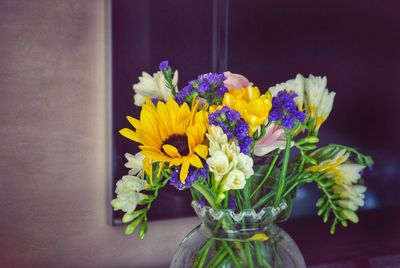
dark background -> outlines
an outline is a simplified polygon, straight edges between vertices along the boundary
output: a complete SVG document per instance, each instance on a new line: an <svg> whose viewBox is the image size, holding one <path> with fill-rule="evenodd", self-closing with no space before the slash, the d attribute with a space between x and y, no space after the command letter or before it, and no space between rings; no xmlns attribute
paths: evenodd
<svg viewBox="0 0 400 268"><path fill-rule="evenodd" d="M361 148L364 153L372 155L376 163L371 171L364 175L368 189L365 206L360 213L360 224L349 226L347 231L340 228L334 238L329 235L329 227L315 216L315 201L319 193L312 187L303 187L298 192L292 219L283 225L299 245L308 263L315 264L333 261L345 261L344 267L367 267L368 263L382 263L381 259L369 262L367 257L376 257L400 253L400 198L399 162L400 136L399 114L400 89L400 3L396 1L343 1L261 1L229 1L228 11L227 70L245 75L263 90L278 83L294 78L297 73L328 76L328 89L337 92L334 108L328 120L322 127L320 136L323 143L339 143ZM215 20L220 18L213 16L217 1L149 1L112 1L113 116L113 178L115 182L128 172L124 165L124 152L134 152L138 149L133 143L119 135L118 130L129 125L124 116L129 115L137 116L139 109L133 105L133 85L142 71L153 73L157 71L159 62L167 58L173 67L179 70L179 85L180 89L199 74L215 70L213 63ZM163 191L153 207L151 219L194 215L190 206L190 194L170 187L167 191ZM315 242L326 241L327 249L322 249ZM118 224L121 214L114 213L114 222Z"/></svg>

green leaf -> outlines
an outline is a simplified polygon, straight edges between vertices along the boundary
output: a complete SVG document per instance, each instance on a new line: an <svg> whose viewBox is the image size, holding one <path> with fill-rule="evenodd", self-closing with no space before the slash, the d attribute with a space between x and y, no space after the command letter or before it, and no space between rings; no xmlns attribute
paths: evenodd
<svg viewBox="0 0 400 268"><path fill-rule="evenodd" d="M358 223L359 219L357 215L352 211L347 209L343 209L341 212L342 217L347 219L353 222L354 223Z"/></svg>
<svg viewBox="0 0 400 268"><path fill-rule="evenodd" d="M143 216L141 216L139 217L125 228L125 235L130 235L134 232L138 225L142 222L143 218Z"/></svg>
<svg viewBox="0 0 400 268"><path fill-rule="evenodd" d="M333 235L335 233L336 227L337 219L335 218L333 223L332 224L330 228L330 233Z"/></svg>
<svg viewBox="0 0 400 268"><path fill-rule="evenodd" d="M321 197L320 197L317 202L316 205L316 207L320 207L324 204L326 196L325 195Z"/></svg>
<svg viewBox="0 0 400 268"><path fill-rule="evenodd" d="M318 147L315 145L307 145L299 147L304 151L307 151L314 150Z"/></svg>
<svg viewBox="0 0 400 268"><path fill-rule="evenodd" d="M318 143L319 141L318 137L314 136L307 136L309 137L305 137L296 142L296 145L301 145L307 143Z"/></svg>
<svg viewBox="0 0 400 268"><path fill-rule="evenodd" d="M315 161L315 159L305 155L300 156L307 162L312 163L310 164L316 165L318 163L316 159Z"/></svg>
<svg viewBox="0 0 400 268"><path fill-rule="evenodd" d="M131 213L125 213L123 217L122 216L122 221L123 223L127 223L132 221L139 216L145 212L145 209L141 209L143 210L138 210Z"/></svg>
<svg viewBox="0 0 400 268"><path fill-rule="evenodd" d="M147 221L144 221L140 228L138 233L138 237L141 239L143 239L147 233L148 228L148 224Z"/></svg>
<svg viewBox="0 0 400 268"><path fill-rule="evenodd" d="M330 214L330 210L326 210L323 215L323 221L325 224L328 220Z"/></svg>
<svg viewBox="0 0 400 268"><path fill-rule="evenodd" d="M270 192L259 199L259 201L252 207L255 209L259 208L265 205L268 201L272 201L273 197L274 197L275 193L274 191L270 191Z"/></svg>
<svg viewBox="0 0 400 268"><path fill-rule="evenodd" d="M143 199L138 202L139 205L145 205L153 201L154 201L155 197L156 196L150 195L148 195L147 198Z"/></svg>

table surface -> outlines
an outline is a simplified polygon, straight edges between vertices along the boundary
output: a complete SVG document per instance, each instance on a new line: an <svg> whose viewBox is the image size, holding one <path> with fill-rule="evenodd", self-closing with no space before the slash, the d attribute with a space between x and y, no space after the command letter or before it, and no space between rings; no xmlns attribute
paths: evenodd
<svg viewBox="0 0 400 268"><path fill-rule="evenodd" d="M329 225L323 224L321 218L313 216L297 218L291 220L280 224L291 236L295 240L302 252L308 266L315 268L334 268L338 267L373 268L389 268L400 267L400 206L393 206L372 210L360 211L359 215L360 219L360 223L356 224L352 224L345 228L338 227L336 232L333 236L329 232Z"/></svg>

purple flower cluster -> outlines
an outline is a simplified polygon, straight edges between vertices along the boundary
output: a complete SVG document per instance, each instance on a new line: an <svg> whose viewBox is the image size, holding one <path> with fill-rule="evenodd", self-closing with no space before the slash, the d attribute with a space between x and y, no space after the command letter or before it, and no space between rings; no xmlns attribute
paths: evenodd
<svg viewBox="0 0 400 268"><path fill-rule="evenodd" d="M273 97L272 102L272 108L269 114L269 120L274 122L288 129L292 129L296 124L296 122L304 122L306 116L303 112L299 111L295 102L294 99L298 95L293 92L288 92L285 90L279 91L277 96Z"/></svg>
<svg viewBox="0 0 400 268"><path fill-rule="evenodd" d="M229 197L228 200L228 208L234 211L237 209L237 204L235 198L231 197Z"/></svg>
<svg viewBox="0 0 400 268"><path fill-rule="evenodd" d="M175 99L180 105L184 102L191 103L195 98L199 97L205 99L210 105L217 104L221 104L224 94L229 90L224 86L223 81L227 79L224 74L212 73L199 75L197 80L192 81L179 92L175 95Z"/></svg>
<svg viewBox="0 0 400 268"><path fill-rule="evenodd" d="M229 140L235 138L238 140L240 151L245 154L250 154L250 146L252 142L252 138L248 134L249 125L241 118L239 112L232 110L229 107L225 106L224 107L209 115L209 123L213 125L221 127L224 132L227 136Z"/></svg>
<svg viewBox="0 0 400 268"><path fill-rule="evenodd" d="M169 64L168 60L166 60L162 61L159 65L160 72L161 71L167 71L168 67L169 69Z"/></svg>
<svg viewBox="0 0 400 268"><path fill-rule="evenodd" d="M208 166L205 161L204 163L203 161L203 168L196 168L192 166L189 169L188 175L184 183L183 184L180 180L180 176L179 176L181 168L180 167L176 167L174 171L172 173L171 178L169 182L169 184L175 187L179 190L183 190L184 188L191 187L193 183L200 179L206 180L208 172Z"/></svg>

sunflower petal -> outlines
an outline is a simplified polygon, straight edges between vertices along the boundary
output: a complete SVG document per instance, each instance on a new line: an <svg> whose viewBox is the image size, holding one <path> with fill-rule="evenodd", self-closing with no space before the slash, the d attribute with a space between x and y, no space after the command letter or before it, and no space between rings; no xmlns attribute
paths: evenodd
<svg viewBox="0 0 400 268"><path fill-rule="evenodd" d="M199 157L197 155L193 154L189 159L190 164L196 167L197 168L202 168L203 166L203 164Z"/></svg>
<svg viewBox="0 0 400 268"><path fill-rule="evenodd" d="M189 169L190 164L188 160L186 159L184 159L184 160L181 167L180 176L180 180L183 184L184 183L187 177Z"/></svg>
<svg viewBox="0 0 400 268"><path fill-rule="evenodd" d="M157 153L150 151L146 151L144 150L140 152L151 160L155 162L170 162L171 160L171 158L165 155L158 153Z"/></svg>
<svg viewBox="0 0 400 268"><path fill-rule="evenodd" d="M137 119L130 116L128 116L126 117L130 124L136 129L140 129L141 127L140 121Z"/></svg>
<svg viewBox="0 0 400 268"><path fill-rule="evenodd" d="M208 155L208 147L206 145L200 144L195 147L194 152L198 154L198 155L204 159L206 159Z"/></svg>
<svg viewBox="0 0 400 268"><path fill-rule="evenodd" d="M123 136L127 138L136 142L141 142L141 141L138 137L136 133L132 130L128 128L124 128L120 130L119 133Z"/></svg>
<svg viewBox="0 0 400 268"><path fill-rule="evenodd" d="M181 156L176 147L169 144L165 144L164 146L163 144L163 148L166 153L167 154L171 157L181 157Z"/></svg>

